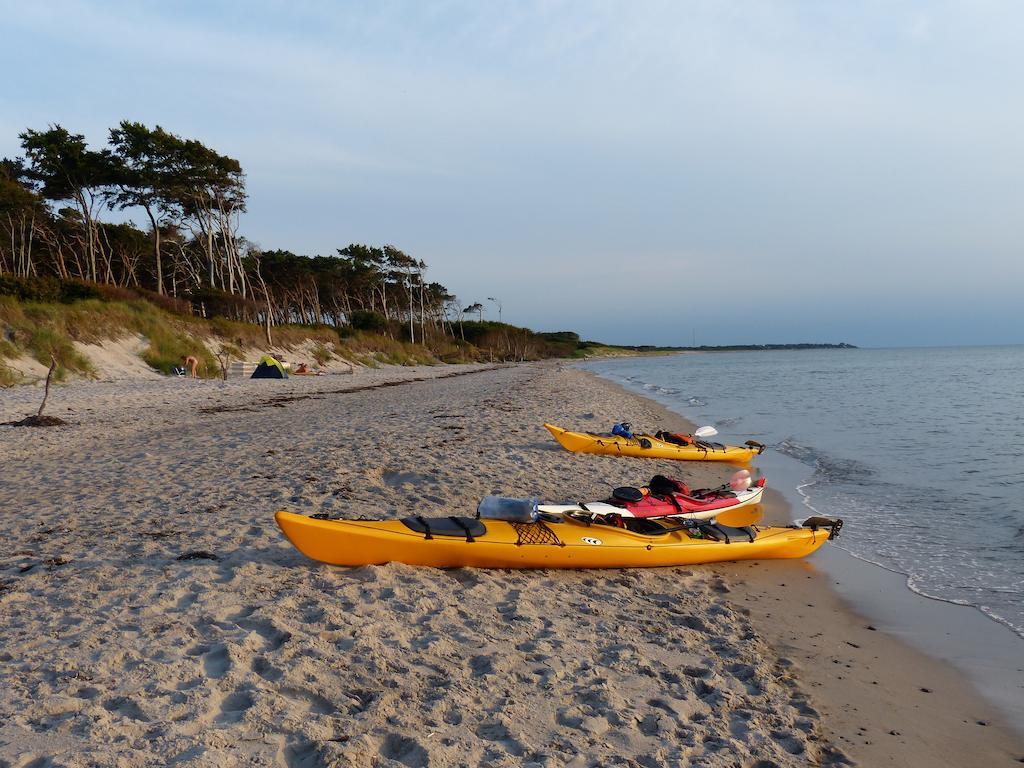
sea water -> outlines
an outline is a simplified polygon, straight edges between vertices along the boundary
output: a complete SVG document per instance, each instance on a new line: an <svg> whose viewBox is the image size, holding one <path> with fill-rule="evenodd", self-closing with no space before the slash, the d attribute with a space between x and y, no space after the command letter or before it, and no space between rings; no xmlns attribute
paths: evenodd
<svg viewBox="0 0 1024 768"><path fill-rule="evenodd" d="M769 445L768 453L754 461L777 487L793 500L797 519L816 513L844 518L845 525L837 544L855 556L905 575L908 588L927 597L975 607L1024 638L1024 346L1002 347L823 350L709 353L615 359L587 363L582 366L659 401L699 425L712 424L720 430L719 441L741 443L749 437ZM635 430L657 430L660 425L632 424Z"/></svg>

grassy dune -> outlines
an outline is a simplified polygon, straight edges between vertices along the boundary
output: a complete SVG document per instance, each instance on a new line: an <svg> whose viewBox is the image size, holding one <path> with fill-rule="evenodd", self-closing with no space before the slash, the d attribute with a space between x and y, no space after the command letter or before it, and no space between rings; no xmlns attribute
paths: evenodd
<svg viewBox="0 0 1024 768"><path fill-rule="evenodd" d="M200 360L199 375L212 378L220 375L221 367L217 352L234 360L251 358L254 350L268 349L263 327L219 318L205 319L174 314L144 300L120 301L85 299L68 303L24 301L0 295L0 387L20 383L24 380L5 360L28 357L48 367L52 355L58 359L57 381L72 375L88 378L98 374L90 360L75 348L74 342L97 344L139 334L146 340L140 357L150 367L166 374L181 363L183 355L194 355ZM272 330L273 349L306 348L318 366L340 358L372 367L382 364L426 365L463 362L494 358L494 351L446 336L428 337L425 344L412 344L385 334L325 326L275 326Z"/></svg>

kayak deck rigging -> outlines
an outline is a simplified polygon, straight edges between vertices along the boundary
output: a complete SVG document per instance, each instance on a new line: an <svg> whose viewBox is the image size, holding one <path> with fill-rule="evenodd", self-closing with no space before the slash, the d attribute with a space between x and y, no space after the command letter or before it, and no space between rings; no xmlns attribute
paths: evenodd
<svg viewBox="0 0 1024 768"><path fill-rule="evenodd" d="M710 522L624 518L616 521L573 515L553 516L529 522L450 517L428 518L421 515L389 520L316 519L283 511L276 513L278 525L297 549L308 557L331 564L353 566L397 562L438 567L531 568L614 568L686 565L735 560L803 557L814 551L838 530L838 521L819 519L811 526L732 528Z"/></svg>

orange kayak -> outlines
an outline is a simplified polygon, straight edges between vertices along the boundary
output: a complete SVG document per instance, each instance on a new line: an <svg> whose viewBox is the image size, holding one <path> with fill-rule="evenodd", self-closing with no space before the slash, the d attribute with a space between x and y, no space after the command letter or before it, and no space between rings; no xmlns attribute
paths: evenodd
<svg viewBox="0 0 1024 768"><path fill-rule="evenodd" d="M631 520L629 529L566 516L556 521L516 522L458 517L408 517L401 520L354 520L320 519L279 510L274 518L286 537L304 555L320 562L345 566L381 564L392 561L421 566L529 569L536 568L619 568L688 565L737 560L799 558L811 554L839 531L843 521L812 517L801 526L727 528L719 525L679 526L668 520Z"/></svg>

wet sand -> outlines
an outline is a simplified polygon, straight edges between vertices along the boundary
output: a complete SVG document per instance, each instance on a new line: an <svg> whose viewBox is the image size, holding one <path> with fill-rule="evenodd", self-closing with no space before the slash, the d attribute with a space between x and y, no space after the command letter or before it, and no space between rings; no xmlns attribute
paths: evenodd
<svg viewBox="0 0 1024 768"><path fill-rule="evenodd" d="M289 546L271 521L276 508L351 516L471 513L478 498L490 492L555 499L599 498L616 485L642 483L655 473L679 474L696 486L721 483L733 468L567 454L539 426L546 420L602 431L616 420L681 427L686 423L655 404L572 367L546 363L480 370L469 366L361 371L353 376L254 382L137 381L64 386L52 393L49 412L73 422L71 427L37 431L0 426L0 502L8 512L0 540L0 759L13 766L42 765L672 766L933 765L1007 765L1024 756L1020 744L958 674L880 632L871 632L822 582L811 561L623 571L529 572L421 569L398 565L345 569L310 563ZM26 416L38 394L26 387L1 395L0 422Z"/></svg>

